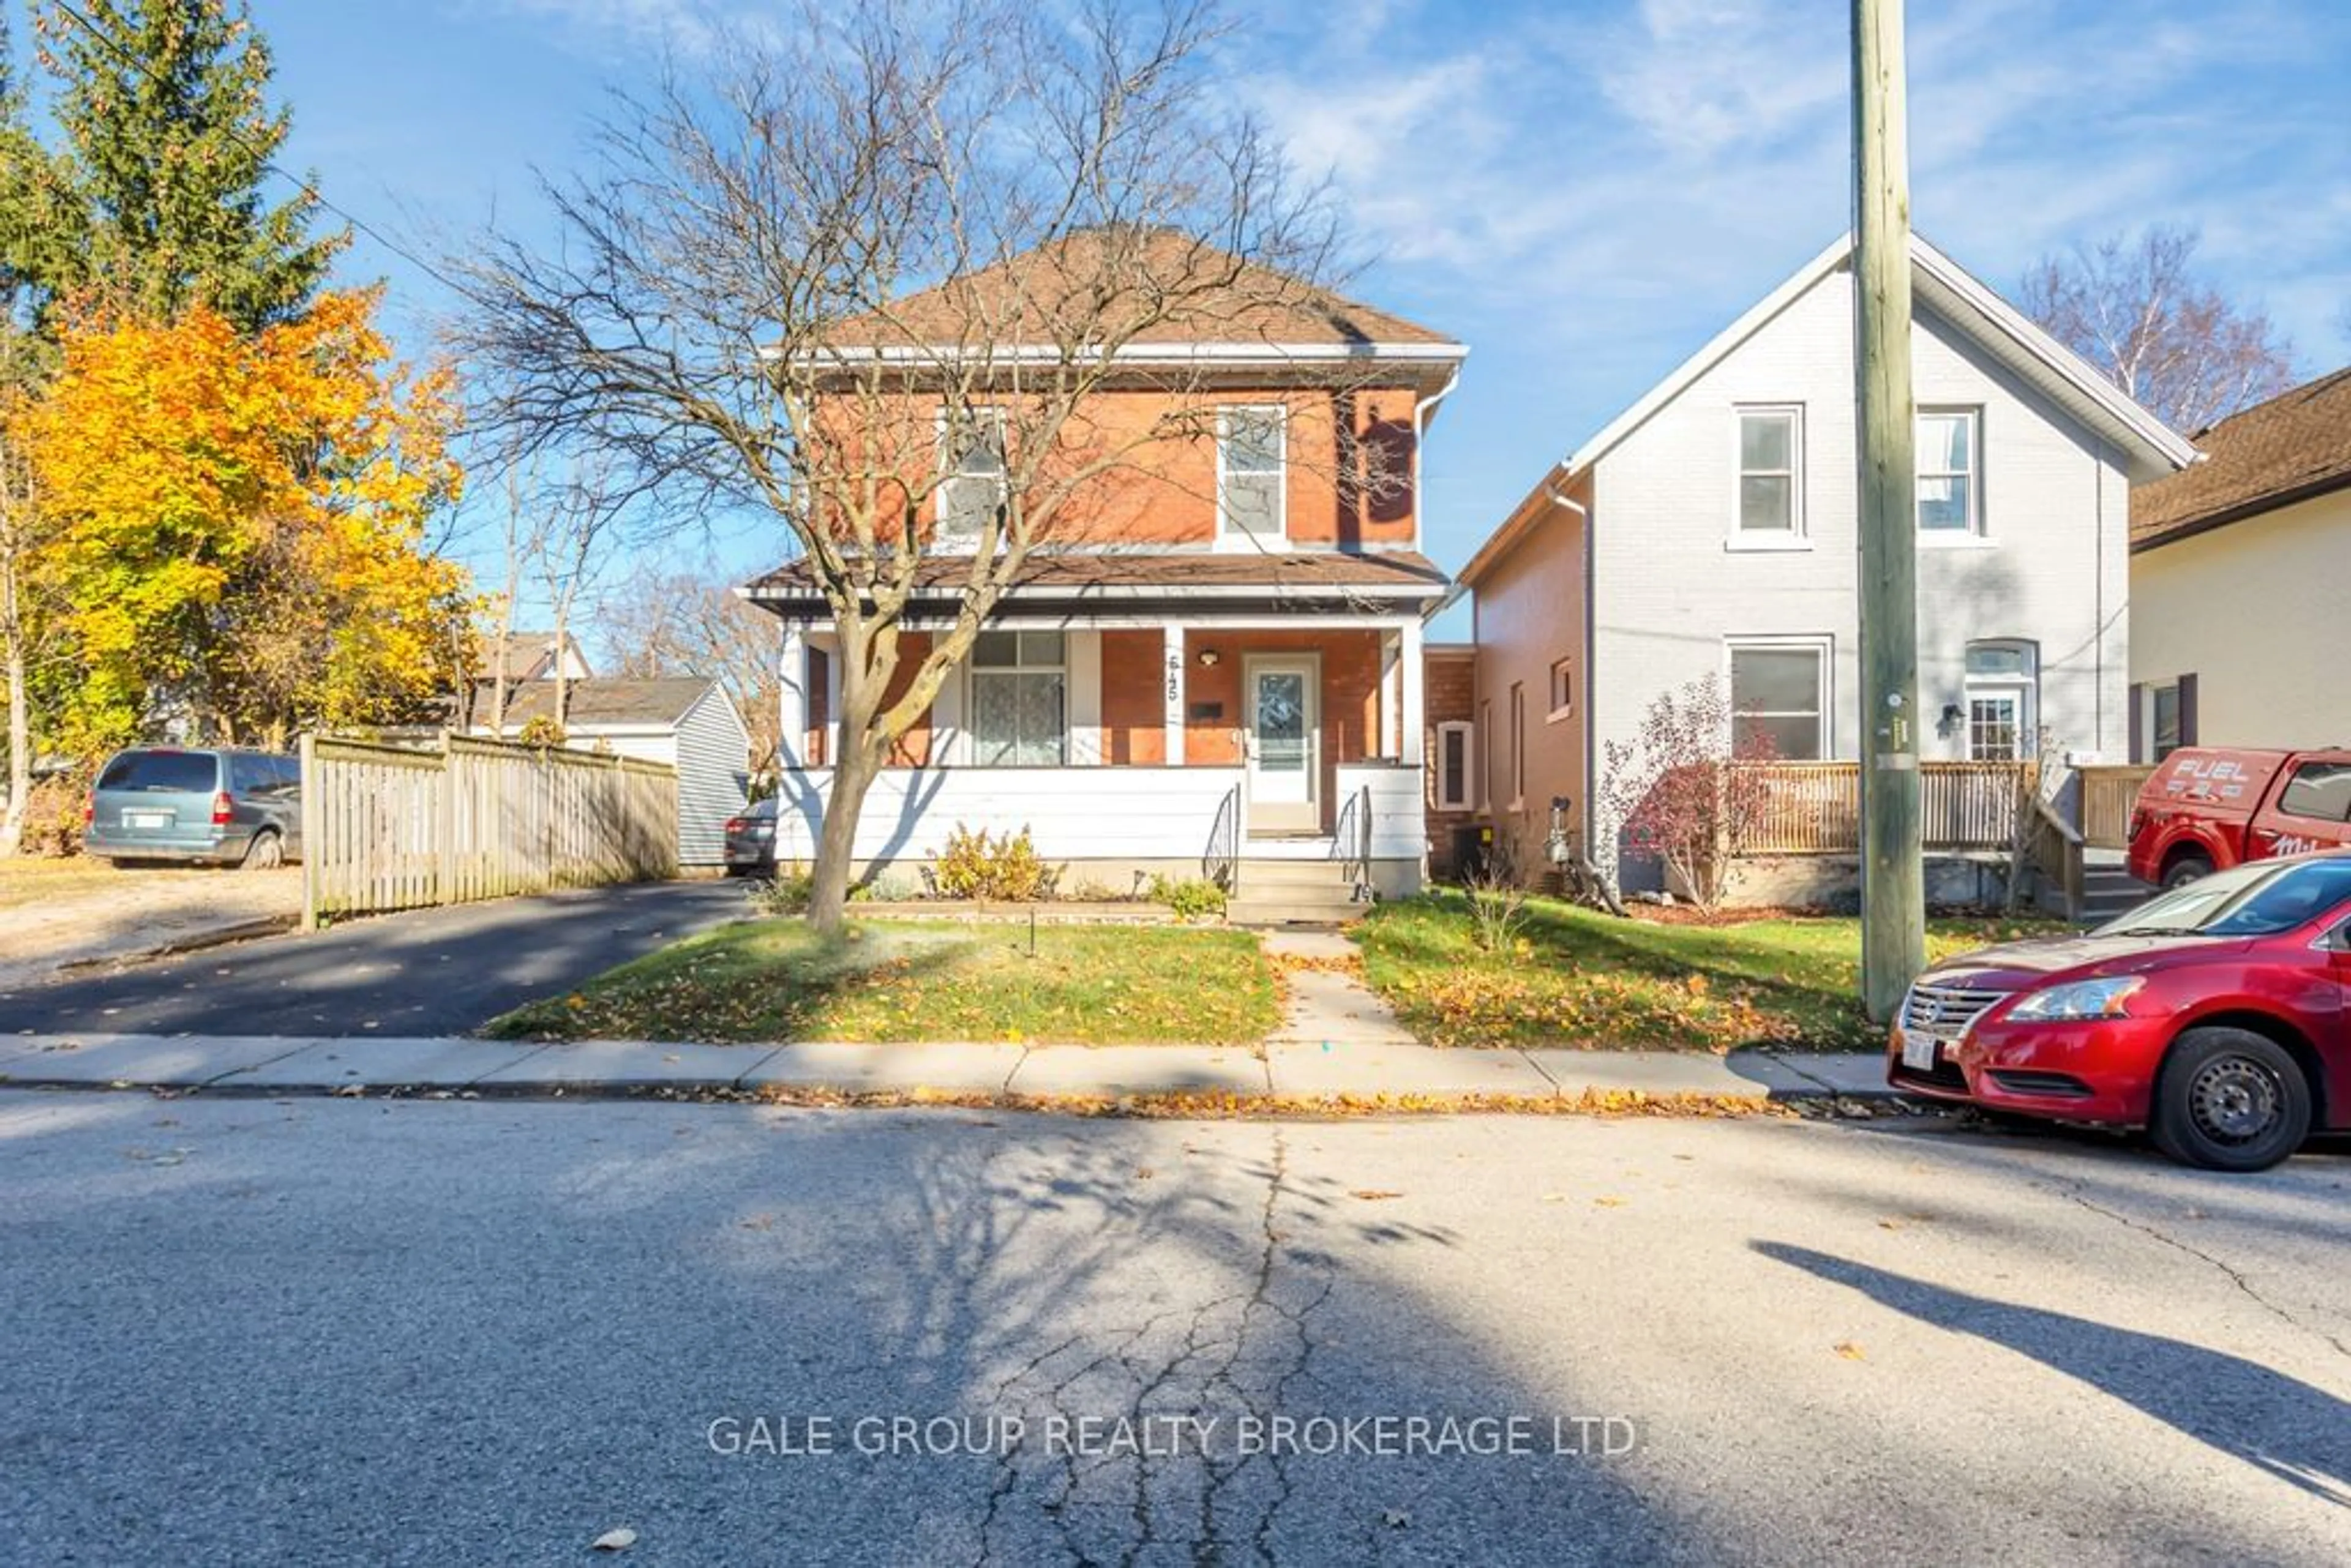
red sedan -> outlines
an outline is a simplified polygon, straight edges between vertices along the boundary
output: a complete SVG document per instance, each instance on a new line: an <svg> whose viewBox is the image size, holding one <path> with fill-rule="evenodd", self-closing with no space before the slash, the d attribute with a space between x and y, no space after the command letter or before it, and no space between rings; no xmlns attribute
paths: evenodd
<svg viewBox="0 0 2351 1568"><path fill-rule="evenodd" d="M1997 946L1935 965L1912 986L1889 1041L1888 1082L1916 1094L2075 1123L2147 1128L2159 1148L2185 1163L2236 1172L2263 1169L2290 1156L2314 1130L2351 1129L2351 852L2252 862L2181 886L2089 934Z"/></svg>

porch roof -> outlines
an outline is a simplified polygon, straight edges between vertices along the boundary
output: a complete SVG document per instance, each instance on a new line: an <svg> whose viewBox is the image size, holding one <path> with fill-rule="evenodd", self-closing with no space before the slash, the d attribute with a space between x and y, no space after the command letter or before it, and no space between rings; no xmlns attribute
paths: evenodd
<svg viewBox="0 0 2351 1568"><path fill-rule="evenodd" d="M1421 613L1442 599L1449 584L1445 573L1425 556L1408 551L1042 551L1030 555L998 602L1005 616L1114 614L1129 616L1154 612L1265 612L1281 614ZM745 596L789 620L829 620L831 612L806 561L789 562L746 585ZM918 614L952 615L972 558L938 555L921 563L909 609Z"/></svg>

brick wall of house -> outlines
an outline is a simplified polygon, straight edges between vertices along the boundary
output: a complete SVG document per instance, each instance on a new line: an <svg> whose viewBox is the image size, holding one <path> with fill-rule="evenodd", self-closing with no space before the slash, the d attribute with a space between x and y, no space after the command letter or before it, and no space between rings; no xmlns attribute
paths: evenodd
<svg viewBox="0 0 2351 1568"><path fill-rule="evenodd" d="M1442 774L1445 765L1439 725L1456 722L1474 725L1476 706L1476 651L1474 646L1430 645L1424 651L1425 758L1425 791L1430 875L1447 878L1458 872L1454 845L1456 831L1477 821L1475 729L1465 737L1464 772L1470 775L1465 804L1460 810L1447 810L1440 808Z"/></svg>
<svg viewBox="0 0 2351 1568"><path fill-rule="evenodd" d="M1111 765L1164 766L1165 759L1165 712L1160 670L1164 653L1164 635L1158 631L1113 631L1101 633L1101 717L1104 759Z"/></svg>

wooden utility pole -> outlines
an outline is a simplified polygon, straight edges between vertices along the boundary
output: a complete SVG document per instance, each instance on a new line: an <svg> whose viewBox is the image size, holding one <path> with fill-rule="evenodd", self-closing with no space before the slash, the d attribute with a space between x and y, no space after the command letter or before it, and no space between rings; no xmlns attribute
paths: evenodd
<svg viewBox="0 0 2351 1568"><path fill-rule="evenodd" d="M1902 0L1854 0L1856 354L1858 439L1863 965L1863 994L1869 1018L1882 1023L1893 1017L1909 983L1924 966L1924 887L1918 756L1914 420L1911 361L1912 300Z"/></svg>

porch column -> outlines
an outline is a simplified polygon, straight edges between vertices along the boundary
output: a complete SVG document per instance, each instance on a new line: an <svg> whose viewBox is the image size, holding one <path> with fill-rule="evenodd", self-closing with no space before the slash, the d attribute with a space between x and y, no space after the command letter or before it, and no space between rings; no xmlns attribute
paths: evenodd
<svg viewBox="0 0 2351 1568"><path fill-rule="evenodd" d="M1164 706L1163 713L1165 760L1168 766L1182 766L1185 762L1185 666L1186 635L1183 626L1170 622L1164 629L1163 687Z"/></svg>
<svg viewBox="0 0 2351 1568"><path fill-rule="evenodd" d="M1402 764L1419 767L1425 758L1424 626L1416 617L1406 622L1401 629L1399 655L1402 722L1398 757Z"/></svg>
<svg viewBox="0 0 2351 1568"><path fill-rule="evenodd" d="M1403 707L1404 699L1401 677L1401 630L1386 627L1378 632L1380 657L1379 705L1380 742L1374 755L1402 758Z"/></svg>
<svg viewBox="0 0 2351 1568"><path fill-rule="evenodd" d="M806 766L805 748L810 709L808 687L810 659L807 635L804 627L789 622L783 627L779 667L779 735L778 765L785 769L800 769Z"/></svg>

